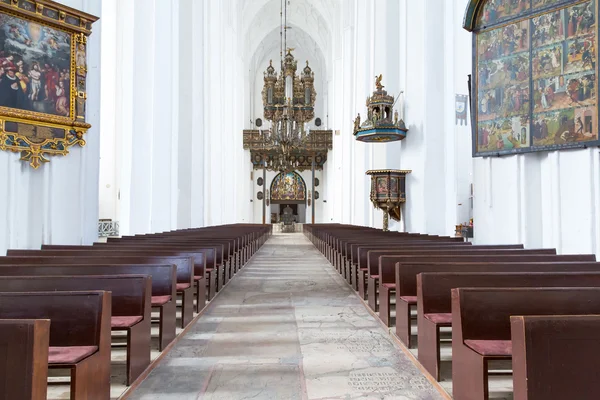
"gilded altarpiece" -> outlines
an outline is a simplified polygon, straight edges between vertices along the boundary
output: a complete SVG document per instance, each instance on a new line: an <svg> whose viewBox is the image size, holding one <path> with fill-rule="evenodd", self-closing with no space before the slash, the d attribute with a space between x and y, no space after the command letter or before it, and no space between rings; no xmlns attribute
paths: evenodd
<svg viewBox="0 0 600 400"><path fill-rule="evenodd" d="M307 199L306 192L307 194L306 185L302 177L297 172L292 172L288 173L279 173L272 181L270 189L270 199L272 204L289 204L293 203L298 204L304 204Z"/></svg>
<svg viewBox="0 0 600 400"><path fill-rule="evenodd" d="M21 153L21 158L35 168L48 161L47 155L67 155L69 147L74 145L85 146L84 135L91 126L85 120L87 61L87 39L91 32L92 25L98 18L52 1L0 0L0 149Z"/></svg>
<svg viewBox="0 0 600 400"><path fill-rule="evenodd" d="M475 84L472 91L474 126L473 155L478 156L500 155L536 151L544 151L600 145L598 134L597 79L598 72L597 49L598 27L597 23L598 5L596 0L579 1L551 0L486 0L471 2L465 20L465 28L474 31L474 68Z"/></svg>

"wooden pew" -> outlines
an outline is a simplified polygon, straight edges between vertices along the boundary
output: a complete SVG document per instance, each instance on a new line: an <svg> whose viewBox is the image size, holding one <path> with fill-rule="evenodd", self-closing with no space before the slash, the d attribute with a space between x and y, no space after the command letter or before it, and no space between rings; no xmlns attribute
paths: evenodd
<svg viewBox="0 0 600 400"><path fill-rule="evenodd" d="M489 398L488 385L488 370L487 365L490 360L512 360L511 325L510 316L547 315L577 315L600 314L600 288L452 288L452 318L453 322L452 337L452 373L453 397L458 400L483 400ZM594 353L588 357L597 357Z"/></svg>
<svg viewBox="0 0 600 400"><path fill-rule="evenodd" d="M102 400L110 400L111 312L111 296L109 292L91 291L87 292L56 292L0 293L0 319L50 319L49 351L48 362L50 368L71 369L70 395L71 400L97 399Z"/></svg>
<svg viewBox="0 0 600 400"><path fill-rule="evenodd" d="M175 267L171 265L123 265L113 264L98 265L92 264L88 265L76 264L72 265L66 264L57 265L51 264L38 265L24 264L7 264L0 266L0 276L72 276L89 275L93 276L108 275L146 275L152 277L152 307L159 309L159 350L161 351L174 340L176 333L176 314Z"/></svg>
<svg viewBox="0 0 600 400"><path fill-rule="evenodd" d="M168 263L176 266L176 293L181 294L182 300L182 312L181 327L184 328L192 321L194 306L193 302L194 298L193 278L194 270L194 263L190 261L190 257L201 256L196 253L176 251L170 248L164 250L157 246L153 248L145 249L96 249L88 247L82 249L77 247L72 250L68 249L56 250L7 250L7 257L37 256L41 257L48 256L72 257L76 258L89 257L123 257L130 256L143 258L142 263ZM169 257L159 261L154 261L150 258L145 257ZM153 306L160 306L160 304L155 304L153 299ZM102 262L103 265L108 262Z"/></svg>
<svg viewBox="0 0 600 400"><path fill-rule="evenodd" d="M369 251L396 248L408 249L433 247L454 248L471 247L473 243L467 242L454 242L430 241L426 242L420 241L416 241L416 243L400 243L396 242L381 244L368 244L364 242L358 243L354 243L348 242L349 248L348 253L350 256L346 266L347 282L357 291L359 290L358 283L358 274L360 270L364 275L367 268ZM522 246L517 245L504 247L507 248L522 248ZM364 293L364 299L366 299L366 287ZM368 281L363 275L364 282ZM363 269L360 268L361 264Z"/></svg>
<svg viewBox="0 0 600 400"><path fill-rule="evenodd" d="M364 298L368 299L370 294L374 294L368 301L372 309L378 311L378 300L376 295L379 291L381 285L392 284L388 286L392 288L395 281L395 263L409 255L422 256L441 256L445 255L456 256L464 254L475 255L556 255L555 249L522 249L520 245L515 246L511 245L506 247L493 245L471 246L450 246L443 244L431 244L427 246L420 246L413 248L403 245L401 249L384 249L363 251L362 253L366 255L366 270L361 271L359 278L359 285L362 290L367 290ZM401 258L396 259L396 256Z"/></svg>
<svg viewBox="0 0 600 400"><path fill-rule="evenodd" d="M105 291L111 293L111 331L125 331L127 335L127 357L126 361L127 375L127 386L131 385L145 370L151 363L151 277L141 275L121 275L105 276L34 276L0 277L0 292L24 292L81 291Z"/></svg>
<svg viewBox="0 0 600 400"><path fill-rule="evenodd" d="M451 289L463 287L600 287L600 263L597 263L597 272L566 272L546 271L544 266L527 265L512 269L524 272L506 272L506 266L501 264L489 265L482 264L478 272L457 272L421 273L417 276L418 344L418 359L428 372L438 380L440 379L440 327L452 327L451 300ZM576 270L578 265L571 265L564 270Z"/></svg>
<svg viewBox="0 0 600 400"><path fill-rule="evenodd" d="M600 316L566 316L511 316L511 330L513 381L514 400L533 400L562 399L593 400L600 398L600 389L598 385L598 372L597 359L593 355L600 354Z"/></svg>
<svg viewBox="0 0 600 400"><path fill-rule="evenodd" d="M158 246L162 248L170 248L189 249L203 253L204 249L216 248L218 253L217 257L216 274L215 279L217 293L227 282L227 272L230 261L230 242L213 240L205 241L192 240L191 238L183 239L165 239L158 237L146 238L137 237L119 241L110 241L106 243L95 243L93 247L108 248L122 247L132 249L146 248Z"/></svg>
<svg viewBox="0 0 600 400"><path fill-rule="evenodd" d="M213 298L215 293L219 291L223 285L224 268L223 270L224 245L214 245L210 246L202 245L196 245L191 247L184 243L167 243L148 241L131 241L120 243L95 243L92 249L99 250L140 251L146 251L150 249L152 251L163 251L169 254L175 254L190 256L194 258L194 270L193 275L199 277L204 276L207 280L209 299ZM214 269L207 275L206 270L209 260L213 261ZM213 251L215 254L215 260L210 260L209 258Z"/></svg>
<svg viewBox="0 0 600 400"><path fill-rule="evenodd" d="M216 275L214 271L216 260L216 248L206 248L201 255L194 253L189 255L177 256L178 258L183 257L190 260L193 265L194 271L194 282L196 289L196 313L204 308L207 300L209 301L214 297L216 289ZM98 249L94 246L51 245L43 245L41 250L71 250ZM135 251L137 248L131 248Z"/></svg>
<svg viewBox="0 0 600 400"><path fill-rule="evenodd" d="M496 256L492 259L488 256L463 255L450 258L446 257L416 256L412 259L407 258L401 263L396 261L395 270L395 284L382 286L380 295L382 307L390 303L389 298L395 292L396 334L407 346L411 347L410 322L411 307L416 309L417 301L417 274L421 272L477 272L479 267L469 266L471 264L494 264L499 263L508 265L503 269L507 272L519 272L513 269L520 265L552 263L558 265L550 271L565 271L565 268L570 268L569 263L577 262L580 271L593 271L598 267L594 256L578 255L536 255L514 256ZM379 312L389 316L389 307ZM513 268L509 264L515 264Z"/></svg>
<svg viewBox="0 0 600 400"><path fill-rule="evenodd" d="M47 396L48 361L50 324L50 319L0 319L0 326L0 378L0 400L46 400Z"/></svg>
<svg viewBox="0 0 600 400"><path fill-rule="evenodd" d="M409 255L422 258L429 257L445 258L449 263L456 257L466 256L483 258L488 257L490 262L500 257L508 257L509 261L544 261L558 257L554 249L487 249L486 247L472 246L458 249L448 248L437 249L433 248L423 251L395 251L391 254L384 251L375 251L369 252L368 277L367 284L369 304L373 310L377 311L380 303L384 309L381 319L389 326L390 295L395 287L395 263L400 262L410 262ZM577 256L575 261L596 260L592 257L581 257Z"/></svg>

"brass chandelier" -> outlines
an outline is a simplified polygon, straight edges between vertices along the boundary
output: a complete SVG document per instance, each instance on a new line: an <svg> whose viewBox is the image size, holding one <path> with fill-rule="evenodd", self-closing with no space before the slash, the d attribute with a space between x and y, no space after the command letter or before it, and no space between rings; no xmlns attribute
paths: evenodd
<svg viewBox="0 0 600 400"><path fill-rule="evenodd" d="M296 75L297 67L297 62L292 54L292 49L287 47L287 0L282 0L281 11L281 46L280 50L281 62L281 72L277 74L271 62L264 74L264 87L262 93L265 118L271 122L270 130L261 132L261 143L264 150L276 154L271 158L265 161L265 167L287 173L293 171L298 167L295 155L308 147L310 140L310 132L304 125L314 118L314 107L316 95L314 87L314 75L307 60L306 66L300 75ZM283 56L284 47L287 53Z"/></svg>

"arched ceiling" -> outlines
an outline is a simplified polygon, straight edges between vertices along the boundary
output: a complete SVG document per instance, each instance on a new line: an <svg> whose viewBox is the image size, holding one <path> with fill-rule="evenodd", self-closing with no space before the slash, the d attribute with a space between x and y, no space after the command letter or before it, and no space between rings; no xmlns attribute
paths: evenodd
<svg viewBox="0 0 600 400"><path fill-rule="evenodd" d="M332 34L337 32L340 6L339 5L340 0L288 0L288 25L293 26L296 31L303 31L320 49L322 54L331 54L334 39ZM258 58L256 54L260 48L270 47L269 43L264 44L263 41L270 42L273 37L277 37L277 46L279 46L279 39L281 0L240 0L242 8L243 19L241 32L244 36L246 53L244 58L249 61ZM293 47L290 43L290 38L293 34L289 30L288 35L288 47Z"/></svg>
<svg viewBox="0 0 600 400"><path fill-rule="evenodd" d="M311 67L317 76L327 74L325 57L318 44L314 41L312 37L302 30L292 24L288 31L287 36L287 42L288 46L296 49L293 53L298 63L298 68L299 72L303 68L306 61L310 61ZM250 68L261 71L266 70L270 57L273 61L273 65L278 71L280 64L280 32L278 27L266 35L256 49L251 61Z"/></svg>

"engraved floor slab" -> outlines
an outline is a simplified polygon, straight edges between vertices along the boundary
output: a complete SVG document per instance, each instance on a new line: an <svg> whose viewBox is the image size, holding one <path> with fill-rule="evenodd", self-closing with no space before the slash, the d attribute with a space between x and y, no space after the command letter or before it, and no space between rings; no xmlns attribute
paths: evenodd
<svg viewBox="0 0 600 400"><path fill-rule="evenodd" d="M130 398L136 400L175 399L179 400L212 399L275 399L335 399L436 400L442 398L400 349L390 340L389 336L322 256L301 233L274 235L213 302L205 313Z"/></svg>

